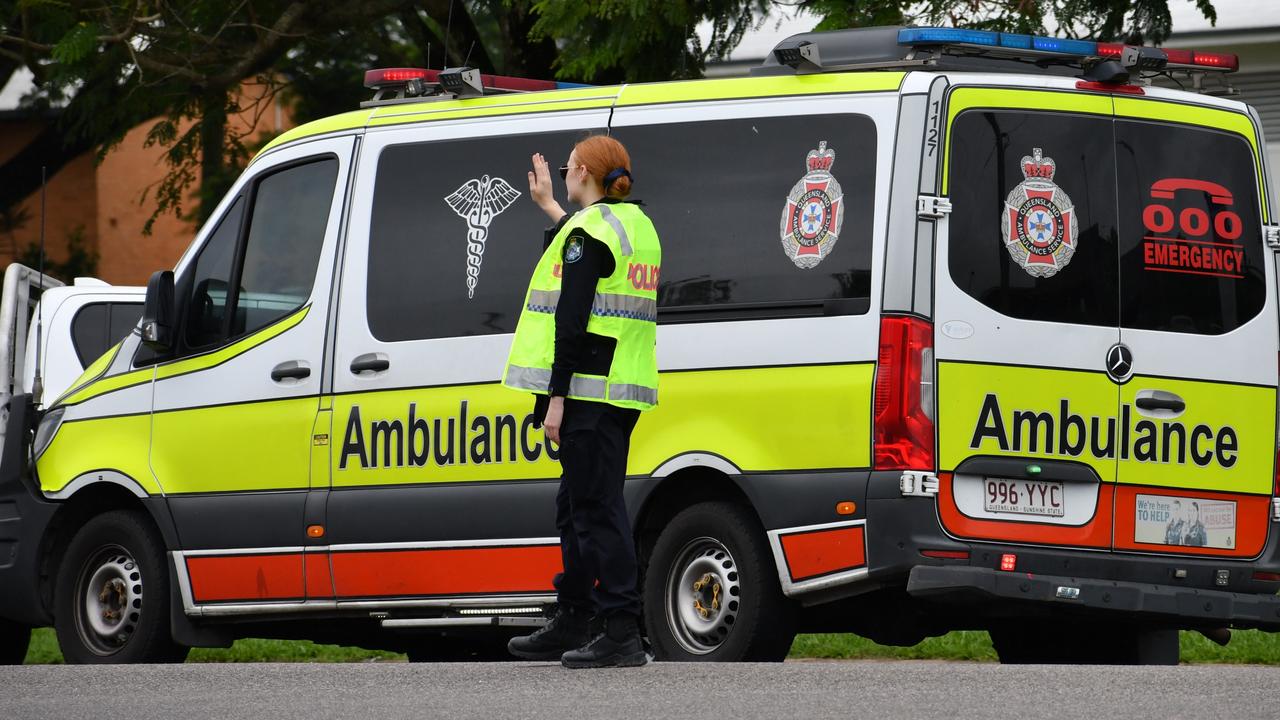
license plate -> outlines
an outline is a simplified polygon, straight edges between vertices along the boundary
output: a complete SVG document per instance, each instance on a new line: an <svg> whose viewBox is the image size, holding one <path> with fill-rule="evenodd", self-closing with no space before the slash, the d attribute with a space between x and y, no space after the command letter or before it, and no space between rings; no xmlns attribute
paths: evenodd
<svg viewBox="0 0 1280 720"><path fill-rule="evenodd" d="M987 512L1054 517L1062 517L1065 513L1065 495L1062 482L1021 480L989 478L985 480L984 495L984 507Z"/></svg>

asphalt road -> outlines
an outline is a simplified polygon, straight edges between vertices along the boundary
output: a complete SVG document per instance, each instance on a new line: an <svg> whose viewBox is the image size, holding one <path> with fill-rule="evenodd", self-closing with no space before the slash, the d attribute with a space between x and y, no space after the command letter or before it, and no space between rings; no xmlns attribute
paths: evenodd
<svg viewBox="0 0 1280 720"><path fill-rule="evenodd" d="M104 719L109 718L184 720L243 718L372 718L542 718L598 720L648 718L708 719L765 718L1033 718L1056 717L1090 720L1102 718L1274 718L1280 715L1280 672L1274 668L1215 666L1149 667L1004 667L990 663L898 662L794 662L778 665L655 664L631 670L569 671L551 663L467 664L265 664L83 667L35 666L0 668L0 718Z"/></svg>

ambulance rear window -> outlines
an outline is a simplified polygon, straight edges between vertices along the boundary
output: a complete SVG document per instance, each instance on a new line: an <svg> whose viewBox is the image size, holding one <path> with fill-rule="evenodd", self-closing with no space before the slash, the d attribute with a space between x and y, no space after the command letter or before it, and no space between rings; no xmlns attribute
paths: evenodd
<svg viewBox="0 0 1280 720"><path fill-rule="evenodd" d="M1127 328L1199 334L1221 334L1233 330L1258 315L1264 305L1266 289L1264 266L1270 256L1261 238L1256 167L1251 145L1238 135L1201 128L1123 119L1116 121L1122 306L1122 325Z"/></svg>
<svg viewBox="0 0 1280 720"><path fill-rule="evenodd" d="M948 263L953 283L983 304L1005 315L1028 320L1115 327L1118 321L1115 171L1111 118L1037 111L969 111L961 114L952 125L950 144L949 193L954 207L950 219Z"/></svg>
<svg viewBox="0 0 1280 720"><path fill-rule="evenodd" d="M663 255L659 293L659 323L859 314L869 309L877 138L875 122L863 114L830 114L685 122L614 128L613 134L628 147L636 180L634 196L642 201L661 238Z"/></svg>

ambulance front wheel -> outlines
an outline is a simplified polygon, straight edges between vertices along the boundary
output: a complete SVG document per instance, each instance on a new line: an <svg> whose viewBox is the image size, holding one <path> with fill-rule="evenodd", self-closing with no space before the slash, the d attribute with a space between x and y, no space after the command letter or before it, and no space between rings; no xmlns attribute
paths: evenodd
<svg viewBox="0 0 1280 720"><path fill-rule="evenodd" d="M27 653L30 641L31 631L29 627L4 619L0 619L0 665L14 665L23 663Z"/></svg>
<svg viewBox="0 0 1280 720"><path fill-rule="evenodd" d="M58 570L54 596L55 628L61 650L67 663L97 663L182 662L189 649L175 644L170 633L170 586L163 543L147 515L139 511L119 510L104 513L87 521L71 539Z"/></svg>
<svg viewBox="0 0 1280 720"><path fill-rule="evenodd" d="M730 502L704 502L679 512L659 534L647 562L643 583L645 630L659 661L783 661L795 637L793 607L783 594L762 527L750 509Z"/></svg>

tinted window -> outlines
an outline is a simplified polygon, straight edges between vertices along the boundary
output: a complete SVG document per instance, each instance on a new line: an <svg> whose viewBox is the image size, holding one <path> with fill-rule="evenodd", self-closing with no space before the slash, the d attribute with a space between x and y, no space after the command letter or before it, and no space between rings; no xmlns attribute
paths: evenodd
<svg viewBox="0 0 1280 720"><path fill-rule="evenodd" d="M1117 140L1124 327L1188 333L1218 334L1230 331L1257 315L1265 302L1264 264L1270 256L1263 246L1258 215L1255 166L1250 145L1241 137L1207 130L1120 119L1116 124Z"/></svg>
<svg viewBox="0 0 1280 720"><path fill-rule="evenodd" d="M949 184L953 210L950 216L948 267L956 286L989 307L1008 316L1031 320L1114 326L1118 321L1115 180L1112 119L1037 112L972 111L961 114L952 126Z"/></svg>
<svg viewBox="0 0 1280 720"><path fill-rule="evenodd" d="M192 267L191 294L187 303L185 337L187 347L197 348L214 344L224 337L230 279L243 212L243 198L238 198L224 216L199 253Z"/></svg>
<svg viewBox="0 0 1280 720"><path fill-rule="evenodd" d="M575 142L587 133L579 131L532 134L392 146L384 149L379 160L373 200L368 270L367 311L371 332L382 342L514 332L529 278L543 251L543 229L550 224L546 215L528 198L527 174L533 153L543 153L554 168L565 162ZM564 184L555 177L556 198L565 205Z"/></svg>
<svg viewBox="0 0 1280 720"><path fill-rule="evenodd" d="M280 169L255 181L247 242L239 244L245 201L239 197L200 252L192 270L191 295L187 309L186 345L190 348L206 347L260 328L302 306L310 295L330 213L338 166L337 160L330 158ZM243 245L243 259L236 274L237 247ZM237 278L237 293L229 293L233 275ZM235 312L228 318L228 302L235 302Z"/></svg>
<svg viewBox="0 0 1280 720"><path fill-rule="evenodd" d="M81 367L86 367L130 333L136 325L141 315L143 307L141 302L126 302L124 303L95 303L87 305L78 311L72 322L72 339Z"/></svg>
<svg viewBox="0 0 1280 720"><path fill-rule="evenodd" d="M257 182L236 306L237 310L231 332L233 337L258 329L300 308L310 296L326 231L339 164L335 158L282 169Z"/></svg>
<svg viewBox="0 0 1280 720"><path fill-rule="evenodd" d="M869 306L875 178L876 128L870 117L843 114L743 119L617 128L613 134L629 149L636 181L634 197L641 199L660 236L663 249L662 282L659 289L660 320L665 322L698 319L865 312Z"/></svg>

